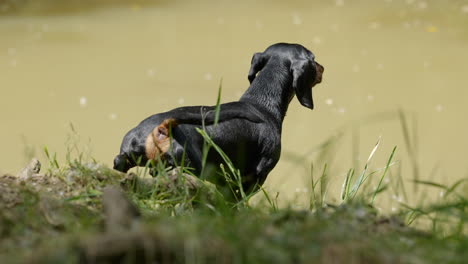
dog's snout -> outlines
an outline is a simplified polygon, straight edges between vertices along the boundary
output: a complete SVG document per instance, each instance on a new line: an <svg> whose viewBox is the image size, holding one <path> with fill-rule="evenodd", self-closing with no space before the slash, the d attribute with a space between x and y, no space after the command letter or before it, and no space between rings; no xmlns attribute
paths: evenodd
<svg viewBox="0 0 468 264"><path fill-rule="evenodd" d="M316 61L316 65L319 71L322 73L324 72L324 67L320 64L317 62Z"/></svg>
<svg viewBox="0 0 468 264"><path fill-rule="evenodd" d="M320 64L317 62L315 62L316 74L316 82L315 82L316 84L321 82L322 80L322 76L324 71L324 67Z"/></svg>

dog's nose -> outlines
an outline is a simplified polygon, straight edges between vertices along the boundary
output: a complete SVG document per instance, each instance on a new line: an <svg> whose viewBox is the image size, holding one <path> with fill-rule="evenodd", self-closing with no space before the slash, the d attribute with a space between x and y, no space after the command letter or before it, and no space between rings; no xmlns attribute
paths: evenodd
<svg viewBox="0 0 468 264"><path fill-rule="evenodd" d="M320 64L317 62L315 62L316 72L316 84L321 82L322 80L322 76L324 71L324 67Z"/></svg>
<svg viewBox="0 0 468 264"><path fill-rule="evenodd" d="M124 155L120 154L116 156L114 160L114 164L113 168L116 170L126 173L129 169L129 165L127 159Z"/></svg>
<svg viewBox="0 0 468 264"><path fill-rule="evenodd" d="M321 64L320 65L317 61L316 64L318 68L318 69L322 74L324 72L324 68Z"/></svg>

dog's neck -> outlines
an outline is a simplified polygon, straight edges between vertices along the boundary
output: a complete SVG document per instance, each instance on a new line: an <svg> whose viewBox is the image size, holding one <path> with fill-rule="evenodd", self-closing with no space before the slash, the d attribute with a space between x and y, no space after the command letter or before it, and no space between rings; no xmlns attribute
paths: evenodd
<svg viewBox="0 0 468 264"><path fill-rule="evenodd" d="M288 106L294 95L294 92L292 86L292 77L289 65L279 58L271 58L268 62L258 74L247 90L240 99L240 101L245 101L250 102L267 110L281 125L287 112Z"/></svg>

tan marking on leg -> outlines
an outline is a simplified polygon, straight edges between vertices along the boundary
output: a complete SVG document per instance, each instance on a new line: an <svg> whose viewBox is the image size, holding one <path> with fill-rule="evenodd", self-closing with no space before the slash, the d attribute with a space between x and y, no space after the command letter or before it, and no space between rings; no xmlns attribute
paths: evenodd
<svg viewBox="0 0 468 264"><path fill-rule="evenodd" d="M147 136L145 147L146 157L150 160L156 160L163 157L161 156L168 151L170 147L171 142L169 134L170 129L176 127L177 123L175 119L165 119L159 126L155 127L151 133Z"/></svg>

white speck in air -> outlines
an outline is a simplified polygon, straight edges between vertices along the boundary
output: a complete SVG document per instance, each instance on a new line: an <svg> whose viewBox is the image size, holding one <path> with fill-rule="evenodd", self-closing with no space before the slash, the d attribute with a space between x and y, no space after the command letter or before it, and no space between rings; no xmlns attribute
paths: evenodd
<svg viewBox="0 0 468 264"><path fill-rule="evenodd" d="M329 98L325 100L325 104L330 106L331 105L333 104L333 99Z"/></svg>
<svg viewBox="0 0 468 264"><path fill-rule="evenodd" d="M319 37L317 36L313 38L313 43L317 45L321 43L322 41L323 40Z"/></svg>
<svg viewBox="0 0 468 264"><path fill-rule="evenodd" d="M336 0L335 3L336 6L343 6L344 4L344 0Z"/></svg>
<svg viewBox="0 0 468 264"><path fill-rule="evenodd" d="M80 106L84 108L85 107L87 106L87 98L83 96L79 98L79 102Z"/></svg>
<svg viewBox="0 0 468 264"><path fill-rule="evenodd" d="M207 73L204 75L204 79L208 81L211 81L212 79L213 78L211 73Z"/></svg>
<svg viewBox="0 0 468 264"><path fill-rule="evenodd" d="M384 68L384 64L380 63L377 64L377 69L379 70L383 70Z"/></svg>
<svg viewBox="0 0 468 264"><path fill-rule="evenodd" d="M392 195L392 199L396 200L394 201L403 202L404 201L402 196L394 195Z"/></svg>
<svg viewBox="0 0 468 264"><path fill-rule="evenodd" d="M424 1L420 1L417 5L419 9L426 9L428 6L427 2Z"/></svg>
<svg viewBox="0 0 468 264"><path fill-rule="evenodd" d="M113 121L117 119L118 117L119 116L115 113L111 113L110 115L109 113L109 119Z"/></svg>
<svg viewBox="0 0 468 264"><path fill-rule="evenodd" d="M263 21L257 20L255 24L257 30L259 30L263 29L264 26L262 22Z"/></svg>
<svg viewBox="0 0 468 264"><path fill-rule="evenodd" d="M181 105L183 105L185 103L185 99L181 97L178 99L178 104Z"/></svg>
<svg viewBox="0 0 468 264"><path fill-rule="evenodd" d="M302 23L302 21L299 15L297 14L293 14L292 17L292 23L295 25L301 25Z"/></svg>
<svg viewBox="0 0 468 264"><path fill-rule="evenodd" d="M8 48L7 53L8 51L8 55L12 56L16 54L17 51L16 48Z"/></svg>
<svg viewBox="0 0 468 264"><path fill-rule="evenodd" d="M374 21L369 24L369 28L375 30L380 28L381 24L379 22L375 21Z"/></svg>
<svg viewBox="0 0 468 264"><path fill-rule="evenodd" d="M12 59L10 62L11 67L16 67L18 63L16 59Z"/></svg>
<svg viewBox="0 0 468 264"><path fill-rule="evenodd" d="M439 105L436 105L435 110L438 112L442 112L443 110L443 106L441 104L437 104Z"/></svg>
<svg viewBox="0 0 468 264"><path fill-rule="evenodd" d="M346 111L347 110L343 107L339 107L337 110L338 113L340 114L344 114Z"/></svg>
<svg viewBox="0 0 468 264"><path fill-rule="evenodd" d="M147 73L148 77L154 77L156 73L157 72L153 69L151 68L147 70Z"/></svg>
<svg viewBox="0 0 468 264"><path fill-rule="evenodd" d="M356 73L360 72L360 66L357 64L355 64L354 66L353 64L352 71Z"/></svg>
<svg viewBox="0 0 468 264"><path fill-rule="evenodd" d="M368 95L367 98L368 101L373 101L374 100L374 96L372 95Z"/></svg>
<svg viewBox="0 0 468 264"><path fill-rule="evenodd" d="M461 7L461 12L465 14L468 14L468 5L465 5Z"/></svg>

